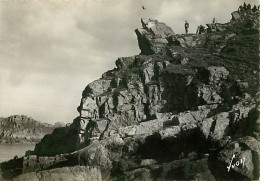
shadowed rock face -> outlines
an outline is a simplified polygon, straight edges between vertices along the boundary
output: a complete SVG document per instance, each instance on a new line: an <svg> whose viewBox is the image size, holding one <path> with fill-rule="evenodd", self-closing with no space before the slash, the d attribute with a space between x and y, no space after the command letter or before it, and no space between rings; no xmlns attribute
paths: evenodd
<svg viewBox="0 0 260 181"><path fill-rule="evenodd" d="M43 138L33 152L29 153L18 162L1 165L2 170L19 176L15 179L20 180L30 177L40 180L48 175L52 178L64 180L58 173L69 167L68 174L69 178L79 178L78 174L71 175L75 169L84 175L90 170L77 165L95 167L95 178L105 180L188 180L259 179L259 173L259 91L258 86L259 82L258 47L259 42L258 25L258 12L247 11L228 23L217 25L217 29L208 28L207 33L197 35L193 34L177 35L168 26L155 20L142 20L142 29L136 30L141 54L136 56L119 58L116 62L116 68L103 74L101 78L87 85L82 94L81 104L78 109L80 115L69 127L57 129L51 134ZM235 153L235 158L231 164L236 163L240 158L245 160L244 166L240 165L227 169L232 158ZM18 167L21 172L13 173Z"/></svg>

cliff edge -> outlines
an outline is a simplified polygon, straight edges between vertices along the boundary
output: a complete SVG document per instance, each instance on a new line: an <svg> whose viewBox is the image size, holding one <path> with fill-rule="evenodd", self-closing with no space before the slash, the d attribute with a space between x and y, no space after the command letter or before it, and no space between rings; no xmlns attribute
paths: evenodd
<svg viewBox="0 0 260 181"><path fill-rule="evenodd" d="M141 20L142 28L136 30L139 46L141 50L141 55L119 58L116 62L116 68L104 73L101 78L87 85L82 94L81 102L78 108L79 115L69 127L55 129L52 134L45 136L32 152L17 161L1 166L4 176L15 177L14 180L59 180L67 180L60 174L66 172L68 178L81 180L224 180L234 179L238 180L259 178L259 160L260 156L259 137L259 30L259 11L248 10L241 12L233 12L231 21L225 24L209 24L205 33L199 34L175 34L171 28L156 20Z"/></svg>

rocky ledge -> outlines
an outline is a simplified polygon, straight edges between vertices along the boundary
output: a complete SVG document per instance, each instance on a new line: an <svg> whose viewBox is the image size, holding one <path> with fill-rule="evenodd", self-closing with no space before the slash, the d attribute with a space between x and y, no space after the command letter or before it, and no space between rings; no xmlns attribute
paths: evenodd
<svg viewBox="0 0 260 181"><path fill-rule="evenodd" d="M79 115L69 127L55 129L52 134L45 136L32 152L23 157L16 160L12 160L1 166L3 177L18 180L74 180L230 180L259 179L260 142L259 131L259 45L259 11L249 11L242 12L234 12L232 20L225 24L209 25L204 34L175 34L170 27L155 20L142 20L142 28L136 30L141 54L136 56L119 58L116 62L116 68L103 74L101 78L89 84L83 92L81 102L78 108Z"/></svg>

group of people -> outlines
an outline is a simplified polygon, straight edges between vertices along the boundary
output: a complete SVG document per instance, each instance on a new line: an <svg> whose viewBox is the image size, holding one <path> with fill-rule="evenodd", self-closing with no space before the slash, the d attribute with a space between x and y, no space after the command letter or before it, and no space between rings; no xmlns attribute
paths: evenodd
<svg viewBox="0 0 260 181"><path fill-rule="evenodd" d="M199 25L201 26L198 26L196 33L197 34L201 34L205 32L206 30L206 29L203 25ZM185 24L185 26L184 24L186 35L188 33L189 25L189 24L186 19ZM214 17L212 23L212 28L215 28L216 26L216 20Z"/></svg>
<svg viewBox="0 0 260 181"><path fill-rule="evenodd" d="M260 5L257 7L255 4L252 9L251 4L249 4L247 5L244 1L243 7L242 5L240 6L239 7L238 11L241 12L251 10L254 12L256 12L258 9L259 11ZM203 25L199 25L201 26L198 26L196 33L196 34L200 34L205 32L205 27ZM189 24L186 19L184 26L185 28L185 32L187 35L189 27ZM214 17L212 23L212 28L215 28L216 26L216 20Z"/></svg>
<svg viewBox="0 0 260 181"><path fill-rule="evenodd" d="M201 26L198 26L196 33L197 34L201 34L205 32L205 27L203 25L199 25Z"/></svg>
<svg viewBox="0 0 260 181"><path fill-rule="evenodd" d="M238 11L241 12L245 11L252 10L253 12L257 12L255 11L259 10L259 5L258 8L255 4L251 10L251 8L251 4L248 4L248 5L244 2L243 6L241 6L243 5L239 6Z"/></svg>

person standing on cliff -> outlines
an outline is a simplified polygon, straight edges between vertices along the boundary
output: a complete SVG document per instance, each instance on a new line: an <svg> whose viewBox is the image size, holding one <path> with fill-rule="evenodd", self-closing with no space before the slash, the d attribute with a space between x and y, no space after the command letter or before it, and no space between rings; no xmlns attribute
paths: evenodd
<svg viewBox="0 0 260 181"><path fill-rule="evenodd" d="M185 24L185 29L186 35L188 32L189 24L186 19Z"/></svg>
<svg viewBox="0 0 260 181"><path fill-rule="evenodd" d="M240 5L238 9L238 13L239 12L243 11L243 7Z"/></svg>
<svg viewBox="0 0 260 181"><path fill-rule="evenodd" d="M212 26L215 30L216 26L216 20L217 19L213 18L212 25Z"/></svg>
<svg viewBox="0 0 260 181"><path fill-rule="evenodd" d="M251 4L248 4L247 6L247 10L251 10Z"/></svg>
<svg viewBox="0 0 260 181"><path fill-rule="evenodd" d="M245 10L247 10L247 6L245 2L244 2L243 6L243 10L247 11Z"/></svg>
<svg viewBox="0 0 260 181"><path fill-rule="evenodd" d="M202 25L201 25L199 26L198 27L196 33L196 34L200 34L200 29Z"/></svg>
<svg viewBox="0 0 260 181"><path fill-rule="evenodd" d="M256 12L257 10L257 8L255 4L252 9L253 12Z"/></svg>

